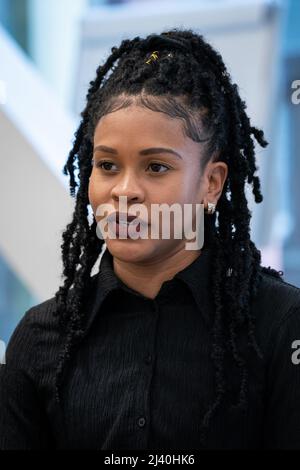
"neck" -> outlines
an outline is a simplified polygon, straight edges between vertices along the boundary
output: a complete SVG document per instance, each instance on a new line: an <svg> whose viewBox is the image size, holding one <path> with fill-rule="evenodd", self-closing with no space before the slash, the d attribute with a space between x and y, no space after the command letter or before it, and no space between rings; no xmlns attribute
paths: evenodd
<svg viewBox="0 0 300 470"><path fill-rule="evenodd" d="M182 270L189 265L201 254L201 250L187 250L183 248L173 253L169 253L159 257L159 259L152 258L151 261L146 261L142 263L135 263L125 262L115 257L113 259L113 266L115 274L130 288L149 298L154 299L158 293L162 285L165 281L170 280L174 277L176 273Z"/></svg>

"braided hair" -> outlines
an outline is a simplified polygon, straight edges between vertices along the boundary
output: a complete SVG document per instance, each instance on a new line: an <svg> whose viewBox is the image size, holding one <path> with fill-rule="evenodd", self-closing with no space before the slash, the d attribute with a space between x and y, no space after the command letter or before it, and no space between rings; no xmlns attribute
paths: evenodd
<svg viewBox="0 0 300 470"><path fill-rule="evenodd" d="M205 152L201 164L201 172L213 155L228 165L228 174L214 214L205 214L205 246L209 244L213 252L213 261L211 283L215 312L213 321L211 356L214 364L216 389L215 400L210 405L203 417L199 441L204 445L206 432L213 415L223 401L227 388L225 357L229 353L239 373L238 400L236 406L244 410L247 402L248 373L247 360L238 348L237 339L244 333L247 338L247 345L259 358L263 357L254 335L254 318L250 312L250 301L256 293L263 271L281 280L282 272L261 266L261 254L250 237L250 214L245 193L246 183L252 186L252 191L256 204L263 200L256 165L254 139L262 148L267 146L263 131L252 126L246 111L246 104L240 97L237 84L233 83L220 54L200 35L189 29L175 28L158 34L152 34L144 38L123 39L119 47L111 47L111 54L104 63L97 68L96 77L90 84L80 124L75 134L73 146L63 170L65 175L69 175L71 196L76 197L73 218L63 233L62 252L64 282L55 295L57 308L53 315L58 316L61 330L65 336L57 367L55 382L56 400L60 401L60 389L65 368L73 350L83 336L86 318L83 306L91 279L91 271L100 253L104 242L96 234L96 218L90 224L88 214L88 185L92 167L93 137L96 126L102 116L135 103L148 108L182 120L185 134L197 142L203 142ZM159 60L145 62L155 48L159 56Z"/></svg>

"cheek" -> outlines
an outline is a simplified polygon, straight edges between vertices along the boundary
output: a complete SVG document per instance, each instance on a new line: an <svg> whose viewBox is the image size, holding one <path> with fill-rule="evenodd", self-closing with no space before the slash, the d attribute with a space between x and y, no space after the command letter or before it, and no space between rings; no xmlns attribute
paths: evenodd
<svg viewBox="0 0 300 470"><path fill-rule="evenodd" d="M199 197L199 178L195 177L195 175L189 172L182 172L176 176L176 178L163 183L160 185L159 190L153 191L149 190L150 198L152 203L159 203L163 202L171 204L176 203L189 203L197 201Z"/></svg>
<svg viewBox="0 0 300 470"><path fill-rule="evenodd" d="M197 168L197 171L194 171L189 174L188 182L187 187L189 197L193 202L197 202L199 203L203 198L204 193L205 191L205 187L203 177L200 173L200 169Z"/></svg>
<svg viewBox="0 0 300 470"><path fill-rule="evenodd" d="M103 192L103 185L100 185L99 182L97 184L97 179L93 173L92 171L92 173L89 180L88 191L88 195L89 201L92 206L94 213L98 205L104 202L104 198L105 196Z"/></svg>
<svg viewBox="0 0 300 470"><path fill-rule="evenodd" d="M92 175L91 175L89 180L88 189L88 196L90 205L94 208L94 185Z"/></svg>
<svg viewBox="0 0 300 470"><path fill-rule="evenodd" d="M200 175L195 171L190 171L190 170L183 174L181 179L174 190L174 197L176 193L177 200L183 203L195 203L202 199L203 193L203 182Z"/></svg>

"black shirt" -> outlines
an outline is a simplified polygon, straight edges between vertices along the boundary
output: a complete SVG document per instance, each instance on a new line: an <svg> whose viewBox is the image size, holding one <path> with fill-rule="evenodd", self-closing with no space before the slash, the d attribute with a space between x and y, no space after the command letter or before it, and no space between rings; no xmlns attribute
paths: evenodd
<svg viewBox="0 0 300 470"><path fill-rule="evenodd" d="M199 449L200 425L204 414L215 399L215 369L211 358L212 326L214 312L210 278L212 251L206 247L197 259L170 280L163 283L155 299L151 299L126 286L114 273L112 256L107 249L102 256L99 273L92 277L92 284L87 310L88 322L85 336L71 356L63 382L61 407L55 401L54 378L62 344L57 317L53 317L54 297L28 310L13 333L6 351L6 364L0 367L0 449L68 448L73 449L149 449L166 450ZM252 300L251 311L256 320L256 339L264 355L264 360L260 360L254 352L249 360L249 389L248 406L245 413L230 407L230 386L224 402L211 421L207 436L207 447L216 449L269 448L300 448L300 368L295 341L300 340L300 289L264 273L257 296ZM229 381L230 385L239 384L232 374Z"/></svg>

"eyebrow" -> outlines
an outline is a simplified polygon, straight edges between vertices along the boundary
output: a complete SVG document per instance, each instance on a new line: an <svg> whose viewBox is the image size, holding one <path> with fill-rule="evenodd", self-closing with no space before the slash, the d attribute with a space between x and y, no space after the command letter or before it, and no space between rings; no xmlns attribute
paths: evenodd
<svg viewBox="0 0 300 470"><path fill-rule="evenodd" d="M182 159L182 157L179 153L174 150L169 148L159 147L153 147L151 148L147 148L140 151L139 150L139 155L143 156L148 155L164 153L169 153L176 156L181 159ZM109 153L114 155L118 155L118 154L117 150L103 145L99 145L94 148L94 153L97 151L101 151Z"/></svg>

